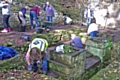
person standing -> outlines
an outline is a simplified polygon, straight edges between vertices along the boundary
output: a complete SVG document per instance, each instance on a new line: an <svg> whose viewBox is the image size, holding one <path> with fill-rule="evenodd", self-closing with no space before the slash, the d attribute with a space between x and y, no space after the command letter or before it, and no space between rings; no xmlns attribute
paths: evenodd
<svg viewBox="0 0 120 80"><path fill-rule="evenodd" d="M33 21L34 19L36 23L36 27L38 27L39 26L38 17L36 17L40 15L40 7L37 5L34 6L34 7L30 9L30 23L32 30L34 27Z"/></svg>
<svg viewBox="0 0 120 80"><path fill-rule="evenodd" d="M89 25L91 22L91 20L94 16L94 12L91 8L91 5L87 5L89 6L85 9L84 14L84 18L86 18L87 27L88 25L89 27Z"/></svg>
<svg viewBox="0 0 120 80"><path fill-rule="evenodd" d="M54 7L52 5L51 6L49 2L46 2L45 10L46 12L46 20L52 23L52 19L54 15ZM50 28L52 28L52 24L51 23Z"/></svg>
<svg viewBox="0 0 120 80"><path fill-rule="evenodd" d="M5 32L6 33L10 31L9 19L10 15L10 5L7 0L5 0L0 3L0 7L2 7L3 22L4 28L1 32Z"/></svg>
<svg viewBox="0 0 120 80"><path fill-rule="evenodd" d="M24 6L26 7L21 8L18 13L18 18L20 22L20 25L24 27L26 26L26 22L25 17L26 19L25 13L26 15L26 10L28 10L28 6Z"/></svg>

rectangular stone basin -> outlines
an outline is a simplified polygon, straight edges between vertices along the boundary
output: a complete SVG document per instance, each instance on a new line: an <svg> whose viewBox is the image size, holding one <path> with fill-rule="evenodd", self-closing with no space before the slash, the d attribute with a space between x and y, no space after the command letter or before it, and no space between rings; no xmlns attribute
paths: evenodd
<svg viewBox="0 0 120 80"><path fill-rule="evenodd" d="M86 58L86 53L85 49L80 49L82 50L76 51L73 53L63 54L65 53L59 53L54 51L50 51L50 60L52 60L66 65L70 67L75 67L80 66L79 63L82 62L84 63Z"/></svg>

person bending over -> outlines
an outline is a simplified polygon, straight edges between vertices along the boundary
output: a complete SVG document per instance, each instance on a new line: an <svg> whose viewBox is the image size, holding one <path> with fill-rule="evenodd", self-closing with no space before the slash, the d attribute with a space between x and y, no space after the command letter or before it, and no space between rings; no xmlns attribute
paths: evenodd
<svg viewBox="0 0 120 80"><path fill-rule="evenodd" d="M42 71L45 75L48 71L48 65L47 58L46 54L47 56L48 42L44 39L40 38L36 38L29 44L29 48L26 55L26 60L28 67L27 68L28 70L32 70L33 66L31 64L30 59L32 56L33 55L34 62L36 59L37 61L35 62L39 63L40 62L41 63Z"/></svg>

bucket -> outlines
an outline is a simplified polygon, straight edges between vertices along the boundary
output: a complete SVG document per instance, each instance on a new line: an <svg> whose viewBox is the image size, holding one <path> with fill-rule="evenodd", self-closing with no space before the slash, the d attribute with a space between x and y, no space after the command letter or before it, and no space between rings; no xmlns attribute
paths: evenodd
<svg viewBox="0 0 120 80"><path fill-rule="evenodd" d="M37 27L36 30L36 34L42 33L43 31L42 27Z"/></svg>
<svg viewBox="0 0 120 80"><path fill-rule="evenodd" d="M22 26L20 23L18 26L18 31L21 32L25 32L26 26Z"/></svg>

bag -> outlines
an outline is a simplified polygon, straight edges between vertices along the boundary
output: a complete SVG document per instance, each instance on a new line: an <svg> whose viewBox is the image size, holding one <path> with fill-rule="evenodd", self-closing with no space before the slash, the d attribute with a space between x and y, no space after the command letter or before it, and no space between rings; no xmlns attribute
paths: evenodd
<svg viewBox="0 0 120 80"><path fill-rule="evenodd" d="M56 47L56 52L60 52L64 53L64 44L62 44Z"/></svg>

